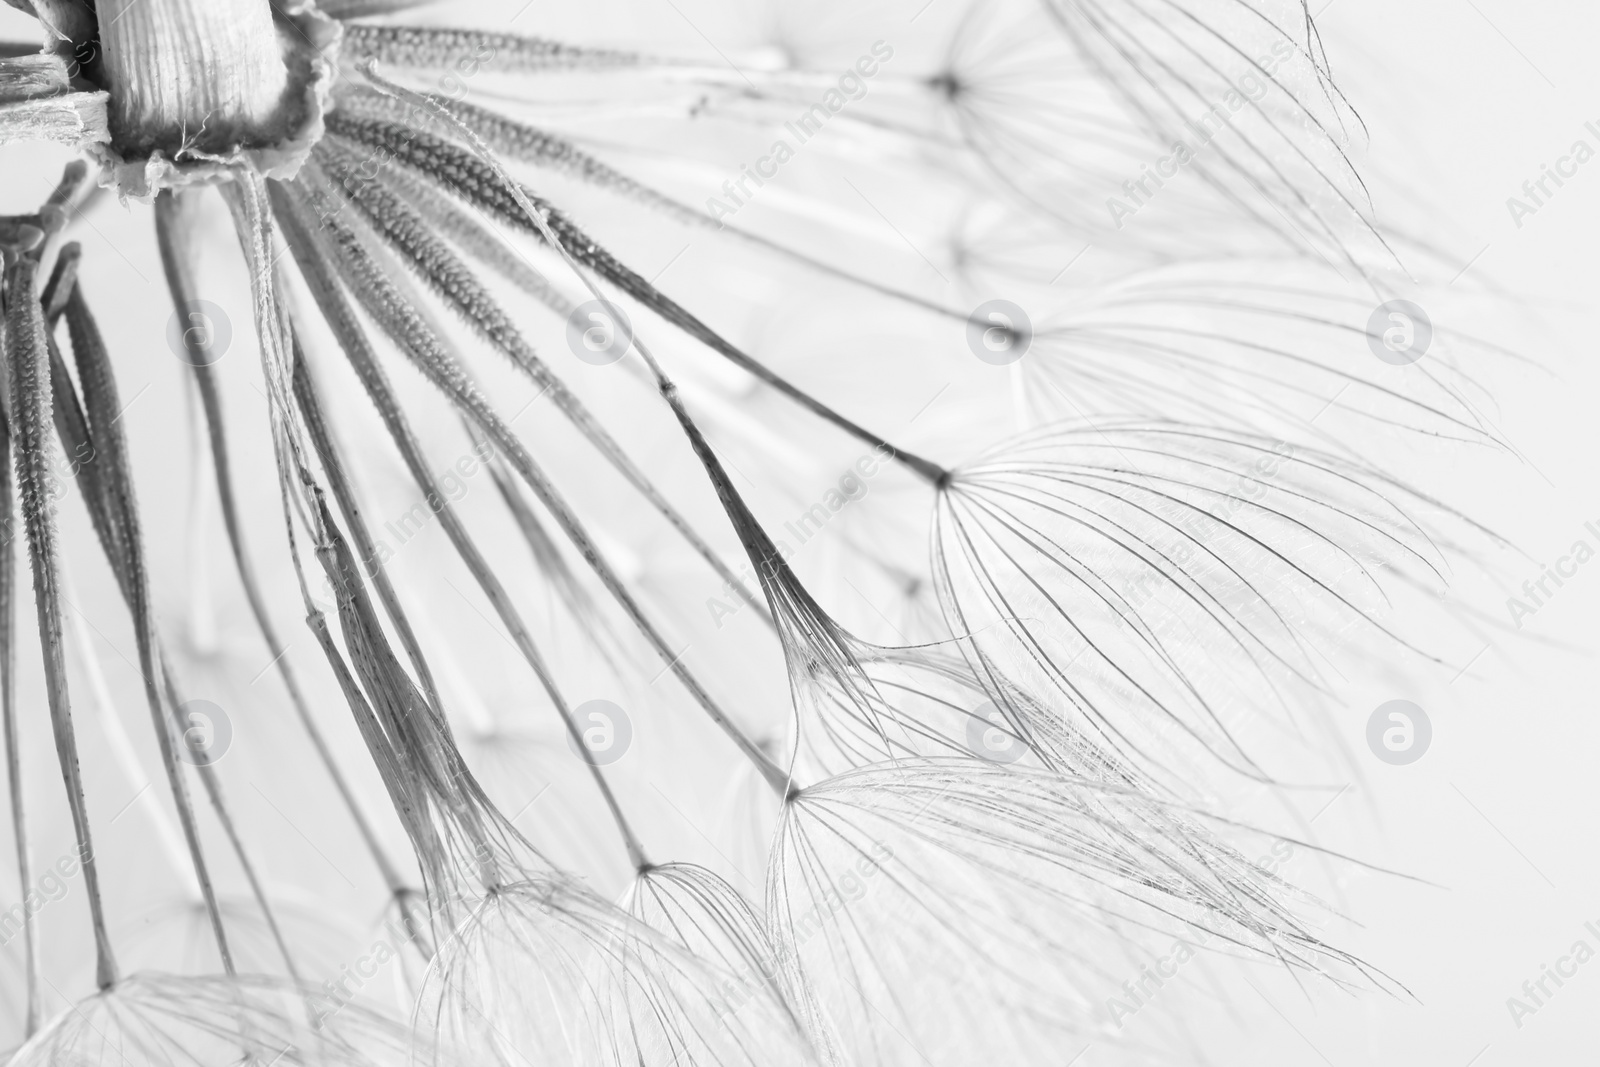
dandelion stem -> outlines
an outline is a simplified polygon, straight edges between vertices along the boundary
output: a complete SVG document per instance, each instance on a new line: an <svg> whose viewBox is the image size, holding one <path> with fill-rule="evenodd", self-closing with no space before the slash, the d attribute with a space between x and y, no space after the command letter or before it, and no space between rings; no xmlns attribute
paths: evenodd
<svg viewBox="0 0 1600 1067"><path fill-rule="evenodd" d="M236 503L221 399L208 351L194 350L190 362L205 413L219 501L235 567L255 621L304 730L357 829L390 894L403 911L407 908L404 883L387 855L312 714L291 663L268 612L244 541ZM157 236L168 286L176 309L192 307L197 294L192 265L195 261L194 220L186 198L165 190L156 199Z"/></svg>
<svg viewBox="0 0 1600 1067"><path fill-rule="evenodd" d="M205 418L197 384L191 380L184 392L187 438L190 460L188 472L188 499L185 542L189 568L186 631L190 646L202 657L216 653L218 643L216 617L215 590L212 576L210 536L210 492L215 489L210 477L208 433L203 424Z"/></svg>
<svg viewBox="0 0 1600 1067"><path fill-rule="evenodd" d="M158 638L149 600L148 574L144 563L139 519L127 458L126 444L117 421L122 413L118 392L101 336L79 288L75 285L67 299L65 312L84 397L91 439L96 447L95 464L104 463L106 476L100 481L107 512L120 532L125 597L134 622L140 672L164 768L204 904L210 917L224 971L232 976L235 968L180 761L175 750L172 725L164 711L157 681L156 649ZM212 801L220 807L220 796L214 793ZM224 820L235 842L229 818Z"/></svg>
<svg viewBox="0 0 1600 1067"><path fill-rule="evenodd" d="M356 233L332 213L317 212L314 195L297 186L274 185L271 190L280 219L291 234L290 244L303 271L321 287L333 277L328 257L337 257L345 277L360 300L428 379L481 427L552 516L623 611L701 707L751 761L780 796L787 794L787 775L727 715L683 663L680 650L675 650L646 615L591 539L586 529L516 436L494 411L415 310L416 305L373 260ZM320 240L313 237L312 220L321 216Z"/></svg>
<svg viewBox="0 0 1600 1067"><path fill-rule="evenodd" d="M42 309L34 293L39 264L27 251L45 236L41 229L23 230L4 246L6 306L6 352L12 405L16 474L34 581L36 613L44 662L47 698L88 899L96 952L96 980L100 989L109 989L118 980L118 970L108 937L73 727L63 653L56 533L50 498L48 444L50 425L49 374Z"/></svg>
<svg viewBox="0 0 1600 1067"><path fill-rule="evenodd" d="M136 609L130 553L130 528L118 518L121 509L107 488L121 477L131 483L131 475L116 460L127 452L119 434L114 447L96 450L93 433L54 340L47 332L56 430L69 456L93 526L130 613ZM101 370L94 363L105 361L105 350L76 290L76 267L81 253L75 241L64 247L42 296L49 328L51 308L67 314L74 337L74 350L87 391L111 373L107 362ZM255 867L244 847L226 803L215 768L205 762L196 766L210 801L251 888L291 976L298 972ZM91 683L100 699L109 739L129 770L130 784L137 788L143 779L137 758L120 724L93 659L89 661ZM166 653L158 633L153 646L161 668L161 681L169 712L175 717L182 703ZM156 813L161 834L176 855L177 871L183 871L183 850L158 808ZM85 651L89 648L88 634L80 613L73 614ZM101 436L117 432L115 417L109 426L100 426ZM109 406L121 410L114 395ZM67 587L67 575L63 569L61 582Z"/></svg>
<svg viewBox="0 0 1600 1067"><path fill-rule="evenodd" d="M932 461L897 446L833 409L739 349L623 264L548 203L530 195L505 172L479 138L437 101L387 81L369 69L366 76L382 89L442 115L471 142L482 160L436 137L392 123L353 119L334 113L327 117L328 132L384 151L522 230L544 237L532 218L540 217L580 262L687 334L821 418L941 488L948 481L949 471Z"/></svg>
<svg viewBox="0 0 1600 1067"><path fill-rule="evenodd" d="M598 608L589 592L580 582L560 553L559 548L523 494L513 473L478 426L462 413L460 420L478 454L486 456L484 462L498 493L527 544L536 564L606 662L617 668L612 648L616 643L616 635L599 614Z"/></svg>
<svg viewBox="0 0 1600 1067"><path fill-rule="evenodd" d="M453 100L450 109L484 139L486 144L507 158L559 172L642 205L684 225L718 232L782 257L817 272L949 320L966 321L967 315L938 303L824 261L792 247L709 215L621 172L558 135L461 100ZM340 96L341 106L371 117L397 118L404 115L403 101L358 87Z"/></svg>
<svg viewBox="0 0 1600 1067"><path fill-rule="evenodd" d="M223 151L246 136L276 136L287 123L282 110L289 78L268 0L138 0L118 6L114 16L105 6L98 10L102 78L111 91L110 121L114 142L129 153L159 147L180 160L185 152Z"/></svg>
<svg viewBox="0 0 1600 1067"><path fill-rule="evenodd" d="M624 842L630 860L636 869L645 864L644 853L605 777L589 751L567 703L502 584L491 569L427 467L420 446L400 410L387 381L365 343L342 344L426 500L439 502L437 513L447 537L512 636L513 643L534 672L591 773ZM339 489L349 498L349 484L331 440L297 337L295 344L295 389L307 427L342 510L346 508ZM345 519L353 532L364 525L352 499ZM365 531L356 535L358 545L371 537ZM374 570L383 571L382 562L374 561Z"/></svg>
<svg viewBox="0 0 1600 1067"><path fill-rule="evenodd" d="M718 577L771 625L766 606L748 592L726 564L677 509L661 493L616 440L540 358L470 270L430 232L429 222L383 185L375 182L340 182L339 187L347 192L376 230L420 272L443 298L529 377L610 464L614 467L711 567ZM347 170L357 162L345 151L332 154Z"/></svg>
<svg viewBox="0 0 1600 1067"><path fill-rule="evenodd" d="M774 619L785 617L778 606L780 599L797 601L801 614L813 618L826 617L796 576L744 500L682 402L677 389L641 339L636 336L631 340L655 380L659 391L675 415L715 489L729 519L759 577L764 592L770 603ZM463 124L430 100L426 101L464 133L510 191L549 247L558 253L598 302L609 308L609 303L580 265L565 241L553 231L546 213L536 211L519 188L505 173L489 149ZM779 792L786 798L792 796L795 788L790 781ZM780 639L788 636L779 628Z"/></svg>
<svg viewBox="0 0 1600 1067"><path fill-rule="evenodd" d="M20 743L15 704L16 679L15 626L15 495L11 462L11 420L5 404L0 404L0 729L4 735L11 814L19 884L25 896L32 885L32 863L22 775ZM40 947L37 914L24 907L24 963L27 991L23 1036L30 1038L40 1022ZM10 352L4 343L6 324L0 317L0 352Z"/></svg>

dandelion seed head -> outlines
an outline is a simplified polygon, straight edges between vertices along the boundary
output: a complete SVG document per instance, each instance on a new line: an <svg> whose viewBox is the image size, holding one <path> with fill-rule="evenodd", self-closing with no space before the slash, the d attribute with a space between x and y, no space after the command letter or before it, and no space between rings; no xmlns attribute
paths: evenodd
<svg viewBox="0 0 1600 1067"><path fill-rule="evenodd" d="M424 990L417 1015L452 1045L495 1062L552 1057L572 1063L666 1063L681 1059L714 1064L809 1063L805 1045L792 1028L777 1025L761 1003L736 1004L731 974L681 948L573 882L552 879L503 885L493 893L443 943Z"/></svg>
<svg viewBox="0 0 1600 1067"><path fill-rule="evenodd" d="M247 1063L342 1067L382 1067L413 1062L409 1028L357 1005L333 1005L316 991L265 978L198 978L147 972L133 975L65 1011L18 1050L11 1062L18 1064L127 1065L139 1067L180 1062L217 1067ZM454 1062L446 1053L440 1062Z"/></svg>
<svg viewBox="0 0 1600 1067"><path fill-rule="evenodd" d="M393 19L411 0L213 1L149 0L54 23L41 58L0 57L0 133L72 140L124 200L154 197L160 273L179 309L238 282L260 362L182 360L191 451L175 457L129 429L139 337L95 325L93 243L56 244L90 207L76 166L42 204L2 218L0 505L20 504L23 537L0 538L0 702L20 884L34 885L22 739L45 707L67 803L84 886L98 992L43 1020L45 975L88 961L25 906L18 1063L740 1065L1050 1063L1084 1042L1130 1064L1154 1053L1106 1017L1106 995L1153 953L1177 943L1363 994L1401 988L1339 945L1330 910L1248 849L1262 835L1232 818L1230 785L1280 786L1303 752L1341 769L1339 664L1436 657L1422 612L1488 532L1400 474L1419 445L1501 447L1468 355L1510 356L1441 325L1423 358L1394 364L1370 345L1372 305L1397 261L1353 160L1364 133L1302 3L1172 0L1160 18L1130 0L979 0L960 10L761 8L727 55L677 55L670 40L558 40L537 5L495 30ZM229 763L175 763L190 649L165 644L162 614L193 607L253 627L216 645L207 678L253 672ZM65 576L83 543L103 556L132 637L162 776L142 767ZM145 889L108 876L149 830L105 819L100 748L112 749L130 792L162 780L178 821L149 809L184 890L147 945L125 928ZM336 802L284 838L335 885L317 920L280 901L284 851L232 797L249 745L269 805L314 777ZM47 699L17 698L17 607L32 590ZM169 493L140 508L134 470L192 471L186 542L177 551ZM85 130L17 125L13 80ZM345 962L330 947L382 920L382 950ZM591 746L584 711L600 705L623 751ZM380 969L405 1022L369 1010ZM237 271L202 271L201 244L225 246ZM611 332L604 361L579 351L601 319ZM970 340L990 309L998 360ZM193 976L121 969L150 955ZM307 749L277 749L281 721ZM198 209L212 185L227 214ZM225 550L227 589L208 577Z"/></svg>

